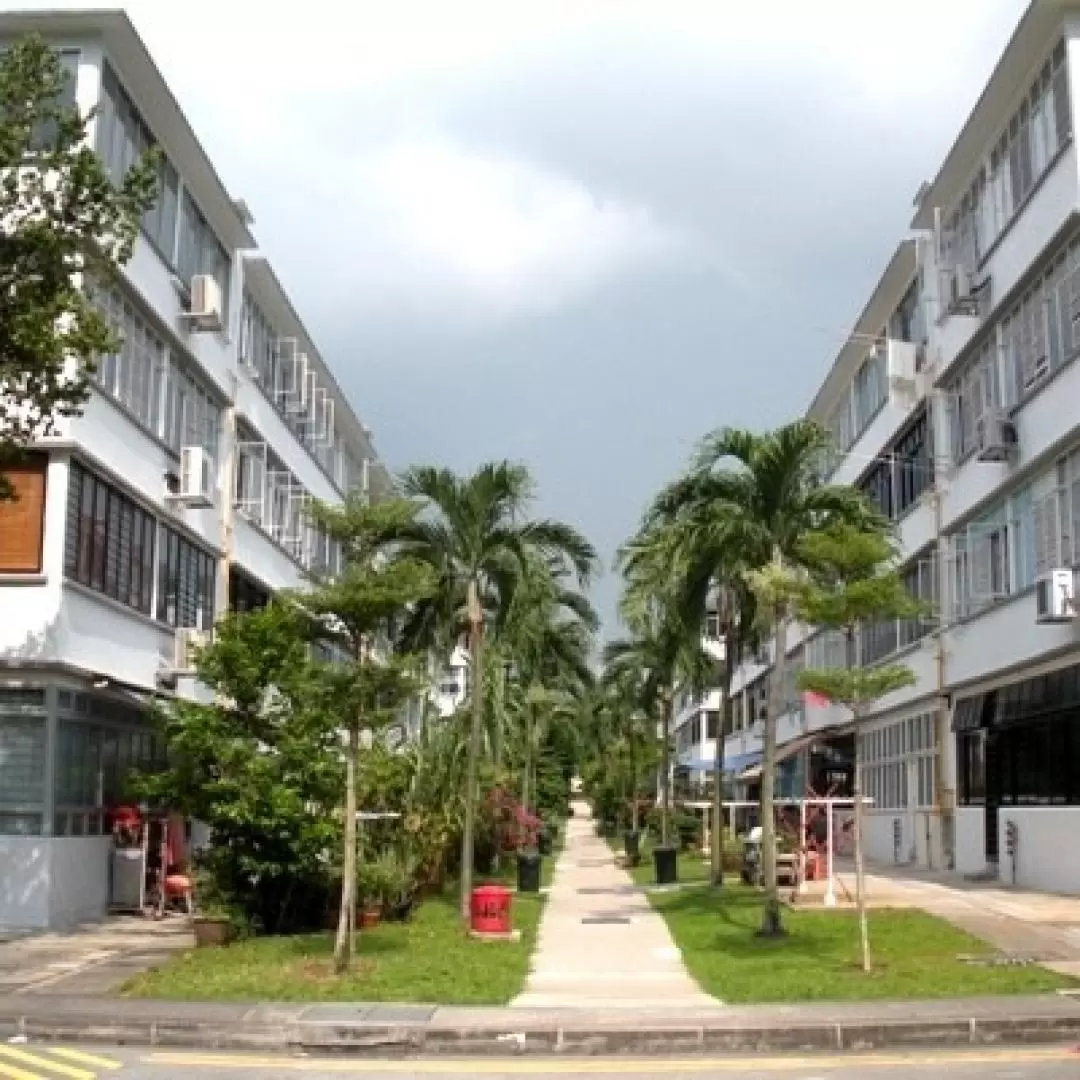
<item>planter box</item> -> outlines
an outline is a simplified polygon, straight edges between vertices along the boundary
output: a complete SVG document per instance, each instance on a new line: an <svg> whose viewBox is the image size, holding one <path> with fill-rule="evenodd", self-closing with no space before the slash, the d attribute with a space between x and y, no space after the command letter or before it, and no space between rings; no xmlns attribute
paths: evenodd
<svg viewBox="0 0 1080 1080"><path fill-rule="evenodd" d="M231 925L228 917L200 916L195 916L192 921L196 947L221 947L228 944L231 938Z"/></svg>

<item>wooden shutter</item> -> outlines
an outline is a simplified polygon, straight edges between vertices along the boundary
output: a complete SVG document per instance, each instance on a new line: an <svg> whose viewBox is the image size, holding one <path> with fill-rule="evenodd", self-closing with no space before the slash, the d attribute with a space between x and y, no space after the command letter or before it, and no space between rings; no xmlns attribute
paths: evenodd
<svg viewBox="0 0 1080 1080"><path fill-rule="evenodd" d="M43 456L35 456L5 470L4 475L14 491L16 498L0 500L0 573L41 573L42 559L47 459Z"/></svg>

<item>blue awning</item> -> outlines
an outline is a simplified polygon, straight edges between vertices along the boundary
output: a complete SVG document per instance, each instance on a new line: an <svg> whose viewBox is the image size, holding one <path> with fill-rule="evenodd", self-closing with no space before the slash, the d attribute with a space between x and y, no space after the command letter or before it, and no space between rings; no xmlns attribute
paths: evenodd
<svg viewBox="0 0 1080 1080"><path fill-rule="evenodd" d="M723 771L725 775L736 775L751 766L757 764L762 760L763 754L758 751L725 757ZM696 758L680 759L679 767L694 771L713 773L715 769L714 759L695 757Z"/></svg>

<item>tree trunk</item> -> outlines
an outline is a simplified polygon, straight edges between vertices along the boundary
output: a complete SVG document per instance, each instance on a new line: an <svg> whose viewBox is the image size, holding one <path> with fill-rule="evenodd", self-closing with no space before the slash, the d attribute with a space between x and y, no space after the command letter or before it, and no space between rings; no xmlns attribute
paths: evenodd
<svg viewBox="0 0 1080 1080"><path fill-rule="evenodd" d="M856 904L859 927L860 943L860 955L862 970L868 974L871 970L871 962L865 890L865 880L863 846L863 831L864 809L862 795L862 767L860 750L859 717L856 710L854 726L854 738L855 742L853 791L854 805L854 818L853 822L856 887Z"/></svg>
<svg viewBox="0 0 1080 1080"><path fill-rule="evenodd" d="M868 974L871 970L871 962L866 904L863 841L864 807L862 797L863 790L860 746L861 706L857 703L852 706L854 741L853 786L854 812L853 816L854 850L856 885L856 904L860 941L860 957L862 970ZM847 631L848 641L847 656L856 668L861 667L862 659L859 653L861 640L856 627L849 627Z"/></svg>
<svg viewBox="0 0 1080 1080"><path fill-rule="evenodd" d="M533 731L535 723L534 706L530 703L526 704L526 739L523 774L522 791L522 807L527 815L530 811L530 806L532 771L533 741Z"/></svg>
<svg viewBox="0 0 1080 1080"><path fill-rule="evenodd" d="M357 869L356 851L356 769L359 746L359 727L354 723L349 730L346 776L343 867L342 889L338 925L333 960L334 969L337 974L342 974L348 970L352 963L355 928L356 886Z"/></svg>
<svg viewBox="0 0 1080 1080"><path fill-rule="evenodd" d="M665 689L662 695L662 765L661 788L661 846L666 847L670 844L670 735L673 698L669 690Z"/></svg>
<svg viewBox="0 0 1080 1080"><path fill-rule="evenodd" d="M723 838L724 830L723 775L726 733L733 729L734 709L730 694L738 647L735 634L728 632L724 637L724 653L722 693L723 697L721 719L715 743L714 766L713 823L711 842L711 859L710 882L714 887L723 887Z"/></svg>
<svg viewBox="0 0 1080 1080"><path fill-rule="evenodd" d="M460 878L460 906L462 919L468 923L470 916L478 787L479 752L483 723L483 620L477 583L473 581L469 584L468 601L470 624L469 640L470 664L474 677L472 692L472 714L467 754L464 828L462 836Z"/></svg>
<svg viewBox="0 0 1080 1080"><path fill-rule="evenodd" d="M638 829L638 814L637 801L638 781L637 746L632 724L629 734L630 773L630 798L631 832L637 833Z"/></svg>
<svg viewBox="0 0 1080 1080"><path fill-rule="evenodd" d="M765 903L760 934L764 936L776 936L783 932L777 879L775 799L775 779L777 752L777 723L783 705L784 683L786 672L786 639L787 635L786 608L785 604L777 604L774 613L774 637L776 654L764 727L760 806L762 837L761 856L765 888Z"/></svg>

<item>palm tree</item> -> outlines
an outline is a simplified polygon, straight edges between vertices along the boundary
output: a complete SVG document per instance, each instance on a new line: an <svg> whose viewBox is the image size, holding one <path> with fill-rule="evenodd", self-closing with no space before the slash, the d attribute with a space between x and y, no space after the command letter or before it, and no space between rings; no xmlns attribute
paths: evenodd
<svg viewBox="0 0 1080 1080"><path fill-rule="evenodd" d="M800 568L802 539L810 532L837 522L880 527L880 519L856 488L822 483L819 467L832 441L828 431L811 420L797 420L765 435L725 427L704 438L689 487L694 489L694 502L714 507L715 540L723 540L726 550L739 551L742 564L753 585L776 647L763 739L761 798L762 838L766 894L761 933L767 936L782 932L776 873L774 788L775 783L777 722L784 705L789 602L783 590L763 587L765 573L779 574Z"/></svg>
<svg viewBox="0 0 1080 1080"><path fill-rule="evenodd" d="M586 585L597 564L596 552L585 538L572 527L554 520L529 520L525 516L533 497L533 485L527 468L504 461L485 464L470 476L462 477L448 469L425 466L410 468L402 479L403 494L423 501L426 510L402 539L405 552L431 565L437 580L434 597L417 605L405 631L410 639L447 652L464 635L467 640L470 660L472 717L467 754L465 813L461 852L461 907L463 920L468 918L472 880L480 747L484 712L484 636L488 625L497 632L511 611L514 595L525 575L530 555L539 554Z"/></svg>
<svg viewBox="0 0 1080 1080"><path fill-rule="evenodd" d="M681 621L675 608L654 597L647 610L639 609L635 583L631 583L624 598L623 613L634 633L632 637L609 642L604 652L605 670L609 678L638 679L638 703L648 716L655 719L659 711L661 762L661 846L668 847L670 840L671 795L670 789L671 771L670 751L675 689L682 676L697 684L708 665L708 658L701 648L700 638L695 640Z"/></svg>
<svg viewBox="0 0 1080 1080"><path fill-rule="evenodd" d="M716 611L723 654L721 672L722 719L714 744L714 780L712 813L710 882L715 888L723 885L723 786L725 739L734 729L734 705L731 693L732 680L745 648L756 640L757 601L744 576L747 566L745 555L731 541L731 505L710 497L711 472L693 471L664 489L655 499L647 515L644 533L654 538L655 554L642 550L639 561L666 563L676 576L674 588L682 620L688 627L703 628L709 611Z"/></svg>

